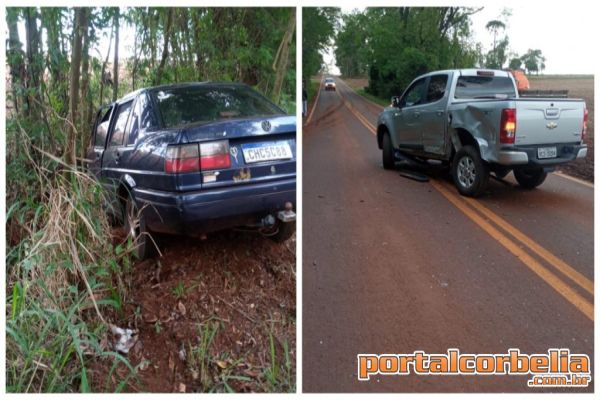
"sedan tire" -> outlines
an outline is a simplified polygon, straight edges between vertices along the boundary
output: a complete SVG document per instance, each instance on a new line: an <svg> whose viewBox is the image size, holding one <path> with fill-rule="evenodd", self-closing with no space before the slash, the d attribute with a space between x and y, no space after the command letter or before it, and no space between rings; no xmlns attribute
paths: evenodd
<svg viewBox="0 0 600 400"><path fill-rule="evenodd" d="M140 212L132 196L128 196L125 206L124 221L124 226L127 239L131 239L134 247L133 255L137 258L143 260L151 257L156 254L156 246L147 228L144 213Z"/></svg>

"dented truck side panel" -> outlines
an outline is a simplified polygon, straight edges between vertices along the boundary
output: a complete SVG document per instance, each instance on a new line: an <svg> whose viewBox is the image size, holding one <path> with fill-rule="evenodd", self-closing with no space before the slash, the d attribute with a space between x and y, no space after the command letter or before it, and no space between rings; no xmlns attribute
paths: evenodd
<svg viewBox="0 0 600 400"><path fill-rule="evenodd" d="M505 71L481 71L469 69L461 70L436 71L416 78L397 101L397 105L388 107L378 116L377 127L378 148L382 149L382 137L385 132L389 133L391 143L395 151L409 156L450 161L455 153L463 146L476 144L482 160L490 164L496 164L506 167L532 166L548 168L587 156L587 146L583 143L582 126L586 105L582 99L539 99L519 98L514 79L510 73ZM412 104L407 108L399 107L413 84L419 80L444 74L448 76L447 92L440 101L445 103L436 108L444 109L447 120L447 125L444 131L436 134L444 135L443 154L431 152L422 139L427 136L431 137L431 132L424 132L425 123L420 127L421 145L403 146L403 127L398 124L401 115L407 111L418 114L427 107L427 99L423 98L424 104ZM457 85L460 77L475 77L483 72L485 76L495 76L510 81L512 89L500 95L465 98L457 96ZM516 109L516 135L514 143L500 143L502 114L504 109ZM556 147L557 157L545 159L538 159L537 148L545 146ZM414 137L414 126L410 126L411 133Z"/></svg>

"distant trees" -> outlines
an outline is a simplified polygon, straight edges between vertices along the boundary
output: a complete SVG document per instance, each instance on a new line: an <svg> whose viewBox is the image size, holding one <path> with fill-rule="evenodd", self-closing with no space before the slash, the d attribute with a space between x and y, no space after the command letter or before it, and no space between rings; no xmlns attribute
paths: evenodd
<svg viewBox="0 0 600 400"><path fill-rule="evenodd" d="M356 12L343 16L340 28L336 35L335 52L337 64L344 76L368 73L369 79L369 92L380 97L386 98L400 93L418 74L437 69L471 67L477 62L478 54L477 48L470 42L470 16L481 10L474 8L452 7L403 7L399 8L369 8L362 12Z"/></svg>
<svg viewBox="0 0 600 400"><path fill-rule="evenodd" d="M521 55L521 60L528 74L534 73L538 74L545 69L545 62L546 60L542 53L540 49L529 49L522 57Z"/></svg>
<svg viewBox="0 0 600 400"><path fill-rule="evenodd" d="M522 62L522 61L520 58L516 57L514 58L512 58L509 63L509 68L513 70L517 70L521 68Z"/></svg>
<svg viewBox="0 0 600 400"><path fill-rule="evenodd" d="M509 56L509 39L506 31L508 24L508 20L512 14L511 10L505 7L501 12L497 19L491 20L486 24L486 30L492 34L492 48L485 56L485 67L493 69L502 69L507 63Z"/></svg>
<svg viewBox="0 0 600 400"><path fill-rule="evenodd" d="M303 32L302 55L303 61L302 70L303 78L306 79L311 76L317 74L321 69L323 65L323 61L322 52L330 46L334 37L340 11L340 8L320 7L305 7L302 9L303 15Z"/></svg>

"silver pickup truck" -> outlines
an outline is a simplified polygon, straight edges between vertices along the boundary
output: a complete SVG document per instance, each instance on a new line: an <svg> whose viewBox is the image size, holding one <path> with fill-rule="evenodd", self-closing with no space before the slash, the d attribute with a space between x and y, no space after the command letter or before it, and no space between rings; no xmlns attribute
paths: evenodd
<svg viewBox="0 0 600 400"><path fill-rule="evenodd" d="M480 195L486 188L490 172L503 179L511 170L520 186L531 189L539 186L556 166L587 155L587 147L583 142L586 133L587 113L585 102L580 99L530 98L519 97L513 77L506 71L468 69L458 70L436 71L419 77L412 82L401 96L392 98L392 104L379 115L377 123L377 141L382 154L384 168L393 169L396 161L405 158L421 160L435 159L451 165L452 173L456 187L461 194L474 197Z"/></svg>

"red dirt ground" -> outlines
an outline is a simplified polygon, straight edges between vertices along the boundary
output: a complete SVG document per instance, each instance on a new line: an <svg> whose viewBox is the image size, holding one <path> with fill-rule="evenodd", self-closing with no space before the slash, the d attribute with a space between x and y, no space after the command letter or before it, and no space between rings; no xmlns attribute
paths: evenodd
<svg viewBox="0 0 600 400"><path fill-rule="evenodd" d="M295 390L296 330L295 237L282 244L277 244L255 233L228 231L209 236L207 240L179 237L159 238L164 257L136 263L133 268L129 292L130 298L123 310L123 316L112 322L121 327L138 329L140 338L127 357L130 363L139 368L138 381L130 380L125 391L144 392L195 392L218 391L255 392ZM96 389L101 389L109 376L110 364L97 364L93 374ZM207 362L203 364L198 350L206 332L216 327L217 332L207 351ZM109 379L111 391L130 373L122 364ZM275 353L275 363L271 355L271 336ZM277 371L273 380L272 367Z"/></svg>

